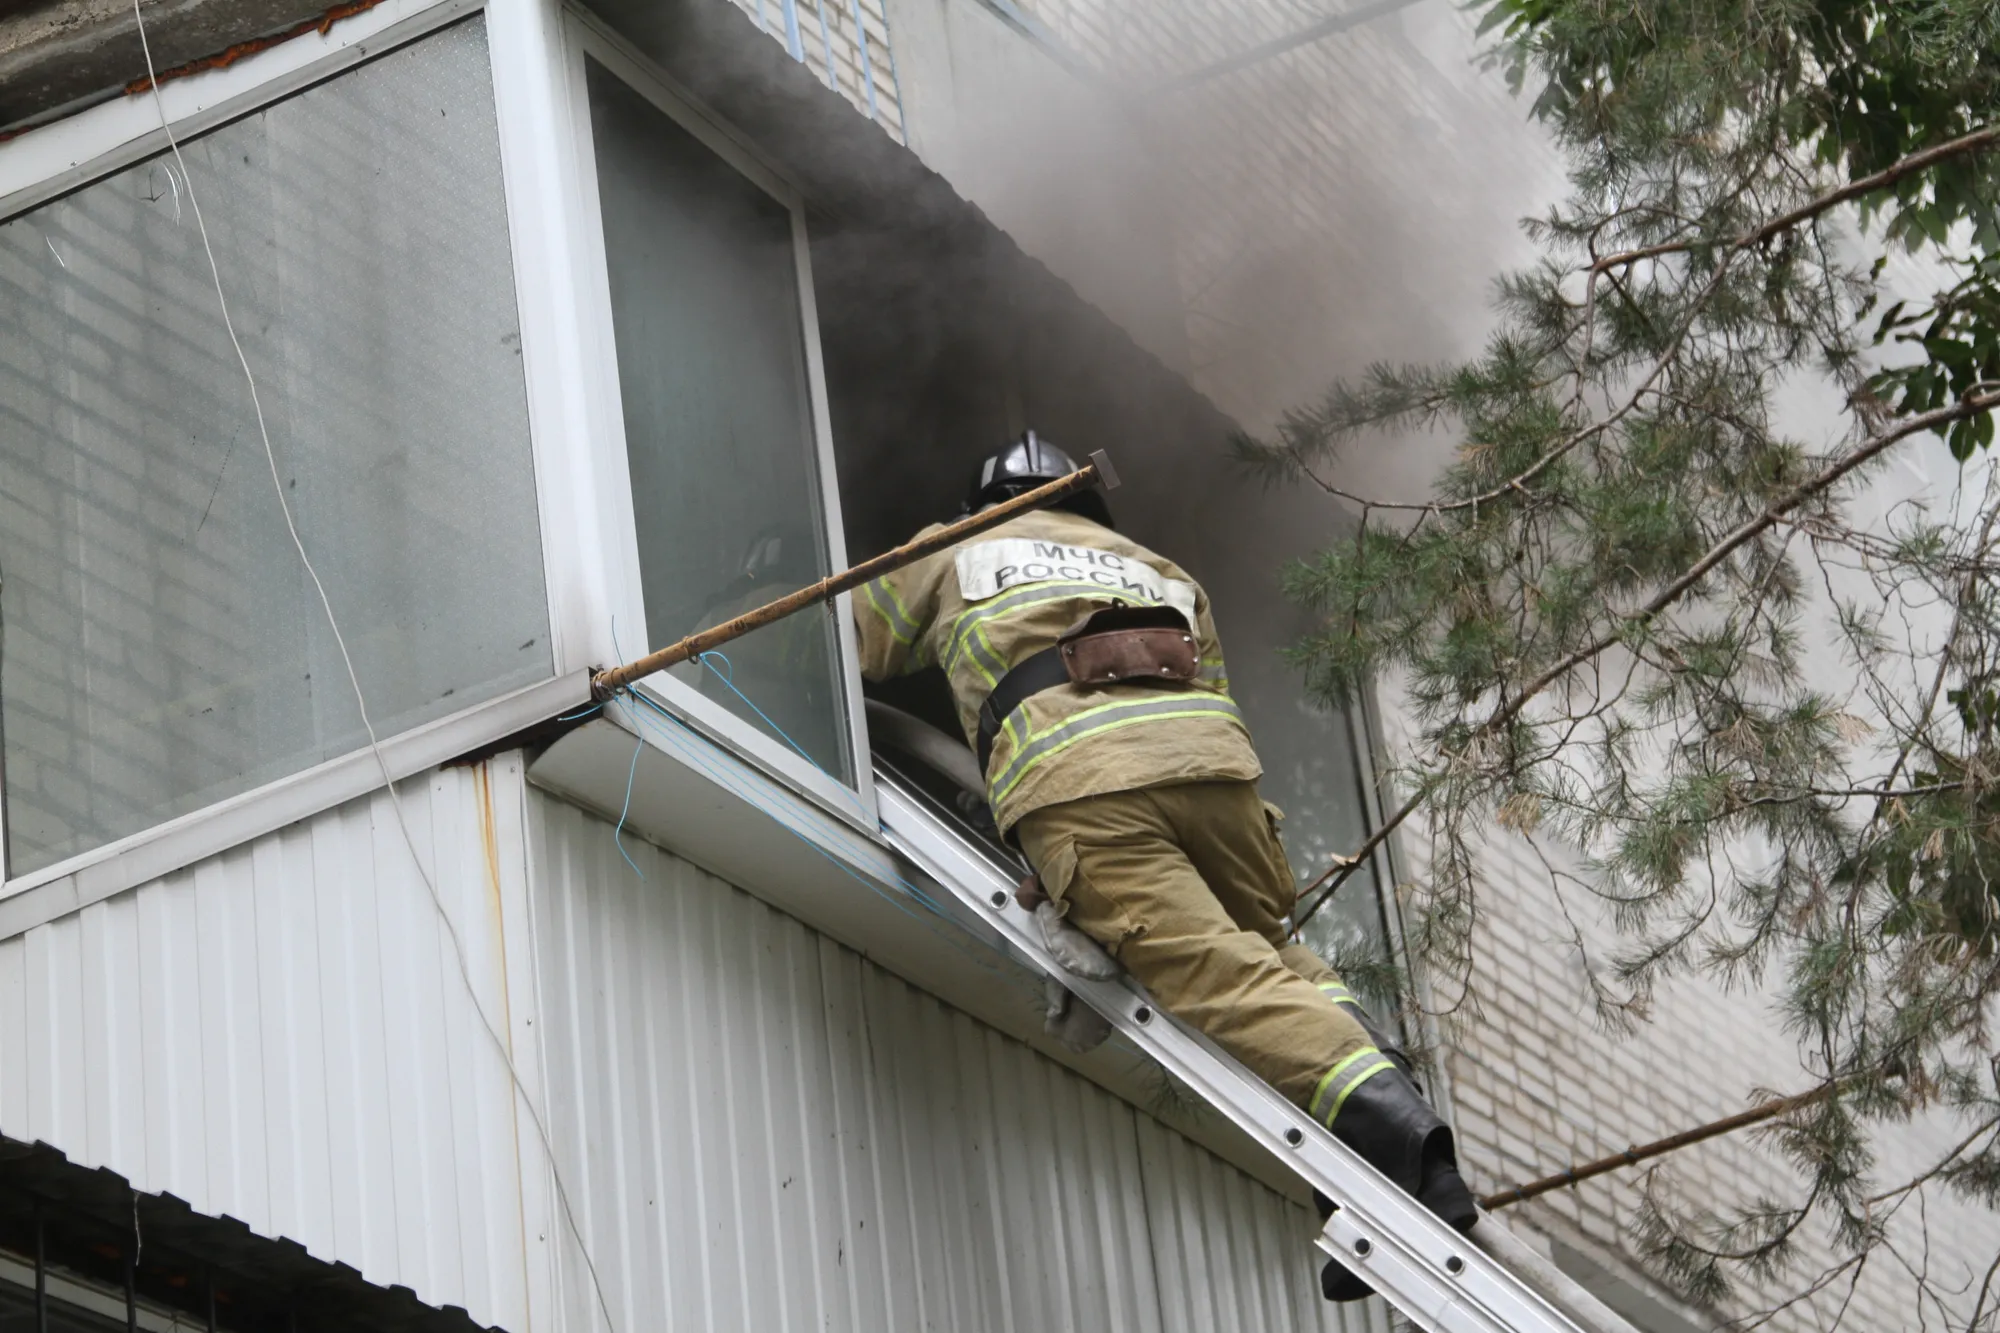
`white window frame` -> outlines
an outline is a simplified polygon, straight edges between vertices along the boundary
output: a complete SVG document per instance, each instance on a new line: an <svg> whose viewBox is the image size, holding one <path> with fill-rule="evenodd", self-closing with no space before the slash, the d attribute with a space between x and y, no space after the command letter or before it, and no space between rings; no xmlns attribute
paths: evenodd
<svg viewBox="0 0 2000 1333"><path fill-rule="evenodd" d="M557 620L557 580L574 580L564 526L540 498L542 480L551 467L531 402L529 433L535 465L552 657L551 677L381 739L382 763L366 745L0 883L0 902L39 890L82 905L228 850L248 840L381 787L384 764L395 779L404 778L587 702L589 680L576 666L575 634ZM383 0L382 4L320 32L310 32L216 70L161 83L158 104L151 93L118 97L0 143L0 222L10 219L169 149L161 107L177 138L184 141L280 102L389 51L413 43L487 8L480 0ZM512 247L518 299L525 247L517 236ZM507 179L508 222L514 226L516 186ZM4 793L0 793L0 847L7 836ZM508 174L507 132L501 126L503 180ZM488 40L494 40L495 15L488 13ZM495 78L496 110L504 98ZM522 301L525 343L528 309Z"/></svg>
<svg viewBox="0 0 2000 1333"><path fill-rule="evenodd" d="M408 44L485 8L481 0L382 0L381 4L321 31L310 32L215 70L162 82L157 93L176 138L184 141L280 101L399 46ZM0 145L0 219L8 219L169 148L152 92L120 97L26 131Z"/></svg>
<svg viewBox="0 0 2000 1333"><path fill-rule="evenodd" d="M168 149L161 111L182 141L259 110L472 15L484 11L517 301L553 664L552 677L381 740L391 775L401 779L588 701L588 671L618 660L612 629L631 651L646 640L636 543L582 63L587 50L791 211L823 520L833 567L846 563L802 193L713 115L593 18L556 0L384 0L371 9L215 69L162 83L157 94L117 97L0 142L0 220L6 220ZM0 883L0 902L34 891L80 906L181 868L381 786L376 757L364 747ZM659 677L640 688L714 739L872 837L878 828L849 598L840 598L836 618L855 784L839 783L679 681ZM6 836L4 797L0 797L0 847Z"/></svg>
<svg viewBox="0 0 2000 1333"><path fill-rule="evenodd" d="M636 656L655 643L646 625L596 167L586 81L586 60L594 60L790 213L818 497L830 568L841 569L847 564L803 193L747 142L614 31L584 9L566 5L561 23L560 90L566 100L578 229L573 274L592 403L594 469L608 497L612 529L603 533L607 589L616 589L607 608L617 627L613 655ZM853 784L827 773L688 684L663 673L634 687L830 811L873 832L877 821L850 593L835 603L838 687L844 699Z"/></svg>

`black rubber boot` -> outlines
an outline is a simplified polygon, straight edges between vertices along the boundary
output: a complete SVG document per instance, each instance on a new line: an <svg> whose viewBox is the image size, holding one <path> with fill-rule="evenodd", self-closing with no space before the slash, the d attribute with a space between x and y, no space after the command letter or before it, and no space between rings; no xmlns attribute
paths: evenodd
<svg viewBox="0 0 2000 1333"><path fill-rule="evenodd" d="M1457 1168L1451 1132L1399 1068L1387 1068L1350 1089L1332 1126L1335 1135L1394 1183L1459 1232L1467 1232L1477 1219L1476 1205ZM1371 1287L1337 1260L1328 1259L1321 1273L1322 1295L1330 1301L1355 1301L1373 1293ZM1332 1215L1332 1203L1315 1190L1315 1202L1323 1222Z"/></svg>

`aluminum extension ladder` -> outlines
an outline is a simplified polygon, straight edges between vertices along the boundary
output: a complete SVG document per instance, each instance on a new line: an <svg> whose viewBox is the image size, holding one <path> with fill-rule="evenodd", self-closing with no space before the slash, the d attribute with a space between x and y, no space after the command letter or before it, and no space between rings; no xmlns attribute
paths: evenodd
<svg viewBox="0 0 2000 1333"><path fill-rule="evenodd" d="M1063 970L1045 950L1031 916L1014 902L1015 881L988 852L933 813L893 775L878 771L877 793L883 830L892 847L953 896L975 920L1001 936L1012 951L1086 1001L1118 1030L1337 1205L1317 1242L1420 1327L1440 1333L1579 1333L1579 1327L1465 1237L1448 1227L1395 1187L1317 1123L1203 1037L1156 1010L1134 982L1089 982Z"/></svg>

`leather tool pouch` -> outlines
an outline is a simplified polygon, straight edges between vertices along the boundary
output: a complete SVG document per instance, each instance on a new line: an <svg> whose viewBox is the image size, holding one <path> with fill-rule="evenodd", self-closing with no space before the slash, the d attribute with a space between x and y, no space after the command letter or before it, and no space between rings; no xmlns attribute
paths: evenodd
<svg viewBox="0 0 2000 1333"><path fill-rule="evenodd" d="M1057 640L1068 680L1079 685L1100 686L1129 681L1184 682L1195 680L1200 667L1193 633L1180 612L1170 607L1115 606L1095 612L1074 625Z"/></svg>

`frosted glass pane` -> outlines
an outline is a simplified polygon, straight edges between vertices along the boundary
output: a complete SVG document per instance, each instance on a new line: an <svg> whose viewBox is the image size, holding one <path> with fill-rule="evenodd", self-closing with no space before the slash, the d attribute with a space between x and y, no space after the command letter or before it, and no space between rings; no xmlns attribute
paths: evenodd
<svg viewBox="0 0 2000 1333"><path fill-rule="evenodd" d="M243 378L222 326L185 185L166 156L135 166L0 226L0 688L10 869L17 875L356 748L366 741L348 680L284 526ZM484 28L474 18L184 146L245 350L257 377L283 484L347 639L378 729L384 736L552 673L516 311Z"/></svg>
<svg viewBox="0 0 2000 1333"><path fill-rule="evenodd" d="M592 62L588 76L625 426L649 637L656 648L825 575L828 569L804 356L804 338L790 213L637 93ZM690 665L676 673L759 729L793 744L826 772L852 779L834 621L827 611L808 611L729 645L713 671Z"/></svg>

